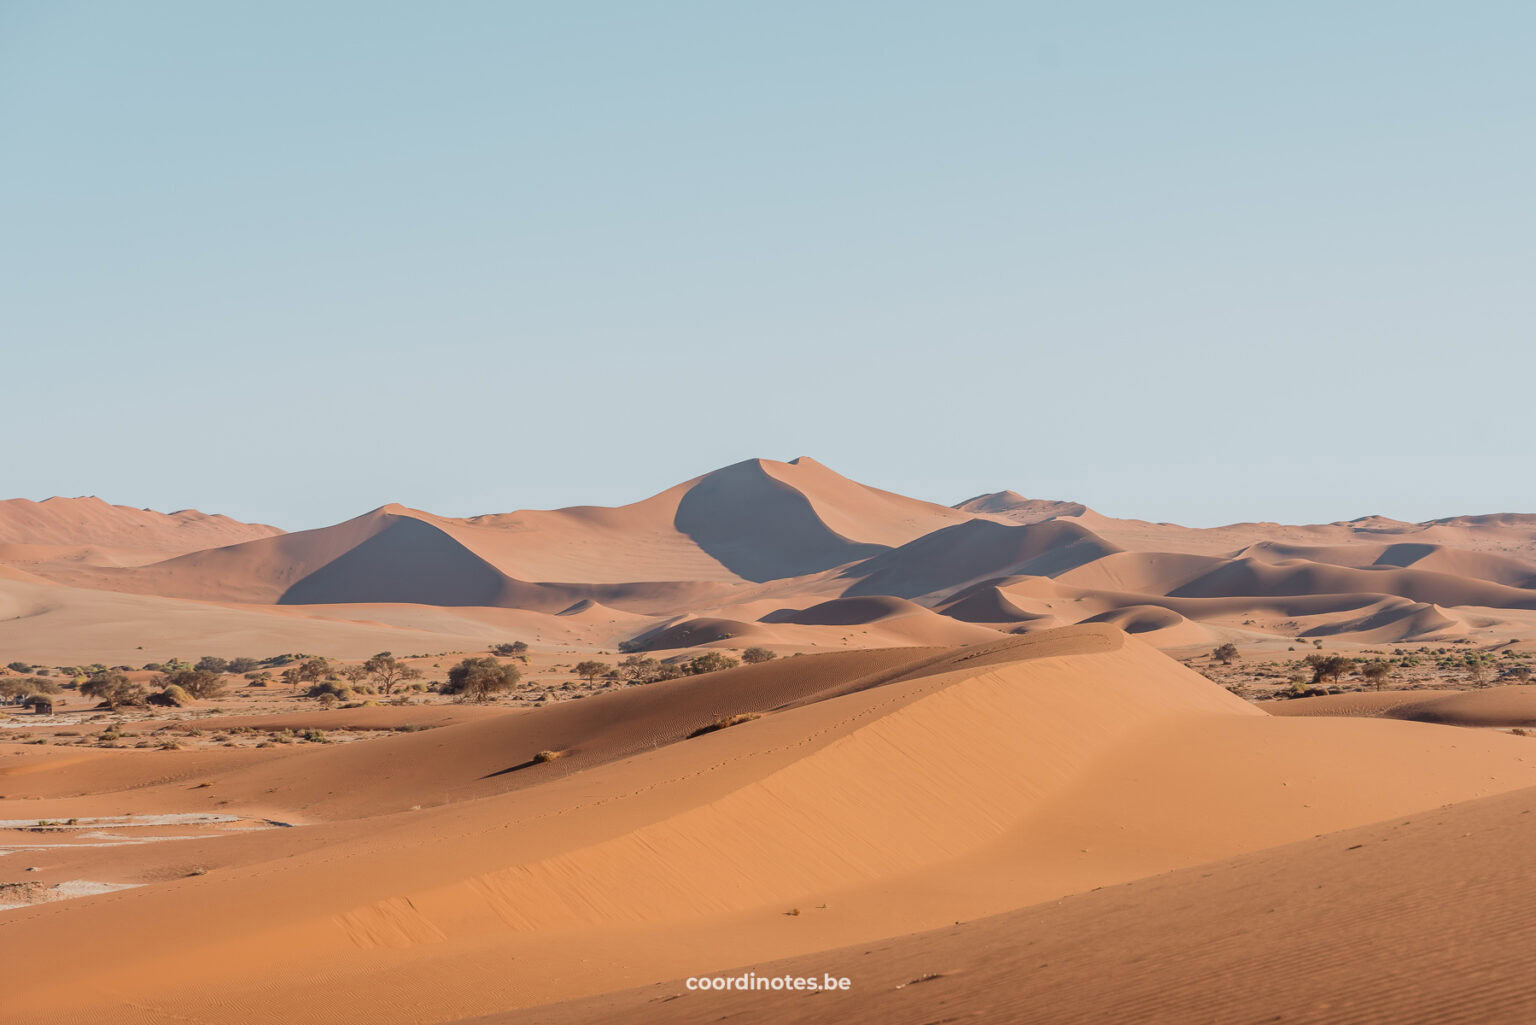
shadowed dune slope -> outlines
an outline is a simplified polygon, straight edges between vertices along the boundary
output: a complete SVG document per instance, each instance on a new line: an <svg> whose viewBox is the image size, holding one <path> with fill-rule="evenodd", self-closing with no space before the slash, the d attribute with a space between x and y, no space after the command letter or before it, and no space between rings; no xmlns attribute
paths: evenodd
<svg viewBox="0 0 1536 1025"><path fill-rule="evenodd" d="M914 932L1456 801L1536 785L1528 739L1404 721L1273 718L1110 626L1092 624L948 650L863 652L794 659L532 711L233 768L206 779L211 787L153 786L104 798L113 810L135 802L291 815L300 827L202 842L195 855L218 859L206 874L181 879L189 850L136 849L142 888L8 912L0 921L11 1015L19 1022L326 1021L454 1020ZM29 803L40 814L89 815L90 795ZM689 724L740 711L760 718L689 739ZM569 752L551 763L526 764L539 748Z"/></svg>
<svg viewBox="0 0 1536 1025"><path fill-rule="evenodd" d="M981 579L1015 574L1054 576L1108 555L1116 549L1087 529L1066 520L1014 526L983 520L972 520L930 534L851 568L845 575L856 580L846 590L847 596L888 595L910 598L961 587Z"/></svg>

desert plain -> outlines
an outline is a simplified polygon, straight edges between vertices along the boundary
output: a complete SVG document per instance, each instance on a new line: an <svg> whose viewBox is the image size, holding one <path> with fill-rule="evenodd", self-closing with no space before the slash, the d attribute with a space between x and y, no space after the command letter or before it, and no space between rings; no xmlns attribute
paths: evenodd
<svg viewBox="0 0 1536 1025"><path fill-rule="evenodd" d="M1536 823L1536 515L1483 513L1414 524L1375 516L1325 524L1244 523L1209 529L1113 518L1076 503L995 492L945 506L867 487L806 458L725 466L633 504L449 518L392 504L329 527L292 533L192 511L158 513L77 497L0 506L0 1020L22 1023L270 1023L897 1022L1515 1022L1536 1020L1529 856ZM846 989L699 989L694 979L846 978Z"/></svg>

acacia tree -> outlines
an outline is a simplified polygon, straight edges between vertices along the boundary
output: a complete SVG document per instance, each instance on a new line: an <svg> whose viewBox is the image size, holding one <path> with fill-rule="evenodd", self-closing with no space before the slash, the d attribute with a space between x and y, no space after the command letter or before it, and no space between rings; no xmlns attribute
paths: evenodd
<svg viewBox="0 0 1536 1025"><path fill-rule="evenodd" d="M494 655L508 657L525 658L530 646L525 642L520 640L508 643L499 643L492 645L490 649Z"/></svg>
<svg viewBox="0 0 1536 1025"><path fill-rule="evenodd" d="M331 666L329 660L316 656L306 660L297 668L298 680L313 685L331 673Z"/></svg>
<svg viewBox="0 0 1536 1025"><path fill-rule="evenodd" d="M589 684L593 683L597 677L607 673L611 668L608 664L593 660L588 660L577 663L573 668L573 674L585 678Z"/></svg>
<svg viewBox="0 0 1536 1025"><path fill-rule="evenodd" d="M354 688L359 687L371 674L366 664L354 664L342 667L338 672L341 677L346 680Z"/></svg>
<svg viewBox="0 0 1536 1025"><path fill-rule="evenodd" d="M1337 655L1322 656L1314 654L1307 657L1303 662L1311 667L1314 675L1312 683L1316 685L1325 682L1337 682L1342 675L1354 669L1356 663L1352 659Z"/></svg>
<svg viewBox="0 0 1536 1025"><path fill-rule="evenodd" d="M377 654L364 663L365 668L380 690L386 696L390 694L396 686L403 682L420 678L422 674L419 670L404 663L386 651Z"/></svg>
<svg viewBox="0 0 1536 1025"><path fill-rule="evenodd" d="M764 647L754 646L746 649L742 655L742 662L749 664L758 664L770 661L776 657L776 653Z"/></svg>
<svg viewBox="0 0 1536 1025"><path fill-rule="evenodd" d="M1227 642L1217 647L1212 653L1212 657L1221 661L1223 665L1230 665L1233 660L1239 657L1237 647L1232 642Z"/></svg>
<svg viewBox="0 0 1536 1025"><path fill-rule="evenodd" d="M117 671L107 671L93 674L80 684L80 691L84 696L98 698L109 708L113 710L126 705L144 705L148 699L146 689L140 684L134 682L124 673Z"/></svg>
<svg viewBox="0 0 1536 1025"><path fill-rule="evenodd" d="M458 701L481 703L488 702L501 693L514 688L521 679L521 672L516 666L503 664L491 657L465 659L451 669L442 692L454 695Z"/></svg>
<svg viewBox="0 0 1536 1025"><path fill-rule="evenodd" d="M1468 677L1474 687L1481 688L1487 686L1487 671L1482 661L1474 658L1469 658L1466 664Z"/></svg>
<svg viewBox="0 0 1536 1025"><path fill-rule="evenodd" d="M280 679L285 683L289 685L291 690L296 690L298 685L301 681L298 668L290 668L284 670L280 675Z"/></svg>
<svg viewBox="0 0 1536 1025"><path fill-rule="evenodd" d="M1367 682L1377 690L1381 690L1391 675L1392 669L1390 664L1384 661L1372 661L1363 667L1362 674Z"/></svg>
<svg viewBox="0 0 1536 1025"><path fill-rule="evenodd" d="M709 651L694 657L687 664L687 674L694 675L706 673L737 667L740 663L737 659L717 651Z"/></svg>
<svg viewBox="0 0 1536 1025"><path fill-rule="evenodd" d="M216 697L222 694L225 688L224 678L221 674L205 669L183 667L174 669L159 676L156 680L156 685L163 689L173 686L178 686L194 699L204 699Z"/></svg>

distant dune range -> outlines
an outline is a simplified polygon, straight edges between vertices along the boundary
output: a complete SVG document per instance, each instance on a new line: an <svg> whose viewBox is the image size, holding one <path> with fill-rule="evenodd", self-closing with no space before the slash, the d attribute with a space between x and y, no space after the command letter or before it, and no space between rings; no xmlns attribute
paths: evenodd
<svg viewBox="0 0 1536 1025"><path fill-rule="evenodd" d="M488 631L528 633L546 642L596 648L766 645L797 649L964 642L989 633L1019 633L1081 622L1109 622L1167 649L1233 639L1252 646L1323 637L1355 643L1506 639L1536 627L1536 515L1498 514L1408 523L1376 517L1319 525L1242 524L1206 529L1105 517L1078 503L1028 499L1004 490L945 507L857 484L806 457L786 463L753 459L698 477L630 506L513 512L455 520L392 504L330 527L292 533L189 511L165 515L82 498L0 504L0 650L43 661L62 650L66 630L76 653L113 661L141 650L165 656L182 650L151 627L160 618L211 646L256 651L301 647L347 657L383 646L435 650L484 643ZM90 653L78 651L80 624L101 622Z"/></svg>
<svg viewBox="0 0 1536 1025"><path fill-rule="evenodd" d="M957 646L891 647L793 657L525 710L389 705L338 712L371 729L417 722L437 728L350 744L178 752L0 745L6 806L55 820L104 814L226 812L290 825L166 843L51 849L35 878L137 884L133 889L0 912L6 1019L27 1025L455 1021L771 1021L1116 1020L1115 1001L1132 1021L1265 1020L1283 1008L1315 1021L1415 1021L1354 1011L1466 999L1478 1010L1532 1004L1521 953L1530 887L1518 845L1489 835L1494 821L1532 807L1536 768L1529 737L1372 717L1273 717L1110 624L1089 624ZM685 997L676 979L786 960L853 978L852 998ZM1286 966L1312 963L1337 985L1359 953L1380 969L1343 992L1344 1017L1317 1012L1321 983ZM1454 947L1505 959L1429 958L1440 925ZM1465 921L1467 901L1488 912L1486 938ZM1371 924L1386 920L1407 934L1372 943ZM699 736L699 726L735 716L757 717ZM873 612L906 615L898 600L877 600ZM843 618L839 605L808 618Z"/></svg>

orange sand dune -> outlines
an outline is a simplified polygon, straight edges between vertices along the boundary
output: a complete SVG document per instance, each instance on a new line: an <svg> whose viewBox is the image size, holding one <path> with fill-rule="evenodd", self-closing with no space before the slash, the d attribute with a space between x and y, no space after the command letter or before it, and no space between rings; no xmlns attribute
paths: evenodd
<svg viewBox="0 0 1536 1025"><path fill-rule="evenodd" d="M403 736L312 751L212 774L209 787L151 786L107 800L166 810L219 808L300 823L296 828L131 848L144 887L0 915L10 1014L20 1022L448 1021L923 930L1470 798L1536 785L1536 764L1528 738L1380 719L1272 718L1112 627L1087 625L956 649L807 656ZM88 796L26 803L38 814L90 815ZM740 712L761 717L697 737L695 723ZM206 873L167 880L195 854ZM529 762L540 748L570 751L552 763Z"/></svg>
<svg viewBox="0 0 1536 1025"><path fill-rule="evenodd" d="M1272 714L1286 716L1340 716L1363 715L1451 725L1478 727L1536 727L1536 685L1509 685L1469 691L1395 691L1332 695L1273 702L1265 706Z"/></svg>
<svg viewBox="0 0 1536 1025"><path fill-rule="evenodd" d="M107 503L95 497L69 498L54 497L41 502L18 499L0 501L0 543L27 546L55 546L64 550L91 547L157 554L161 558L196 550L237 543L283 533L277 528L260 524L246 524L221 515L211 515L188 509L168 514Z"/></svg>
<svg viewBox="0 0 1536 1025"><path fill-rule="evenodd" d="M1042 1022L1063 1025L1115 1022L1184 1025L1194 1022L1284 1022L1305 1025L1422 1025L1516 1023L1536 1020L1536 984L1524 959L1536 938L1536 921L1526 911L1536 894L1526 863L1536 839L1536 790L1527 789L1458 806L1370 825L974 921L957 922L928 932L740 968L720 974L849 978L846 993L692 992L680 979L592 999L465 1021L461 1025L579 1025L603 1022L648 1023L917 1023L935 1021Z"/></svg>
<svg viewBox="0 0 1536 1025"><path fill-rule="evenodd" d="M1155 605L1189 622L1142 635L1165 648L1191 646L1238 629L1275 638L1328 637L1349 645L1491 639L1536 622L1536 519L1514 514L1461 517L1416 524L1375 516L1326 524L1245 523L1206 529L1107 517L1077 503L1032 500L1004 490L948 507L861 485L805 457L787 463L753 458L694 478L633 504L449 518L393 504L333 526L287 534L190 512L165 516L78 499L10 505L8 515L21 525L6 535L0 509L0 559L6 580L19 572L73 587L215 603L306 609L329 619L363 619L342 609L395 607L376 622L437 633L454 632L433 609L517 610L537 636L602 650L689 622L663 644L742 642L810 648L849 644L958 643L971 632L927 623L916 633L884 628L863 638L837 632L835 623L801 631L764 630L762 616L779 609L803 609L832 598L901 597L961 622L1011 633L1114 614L1141 628ZM120 547L141 534L162 546Z"/></svg>

